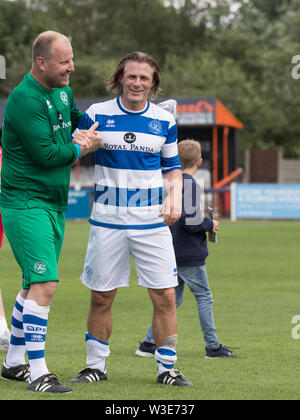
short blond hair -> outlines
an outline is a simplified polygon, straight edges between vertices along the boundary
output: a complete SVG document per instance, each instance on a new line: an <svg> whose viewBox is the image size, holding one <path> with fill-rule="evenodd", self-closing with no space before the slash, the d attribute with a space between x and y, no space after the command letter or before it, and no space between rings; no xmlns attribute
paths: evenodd
<svg viewBox="0 0 300 420"><path fill-rule="evenodd" d="M51 56L52 44L58 39L63 39L71 43L70 39L64 35L58 32L52 31L48 30L50 31L45 31L39 34L35 40L33 44L32 51L32 62L36 62L34 61L39 57L43 57L48 60Z"/></svg>
<svg viewBox="0 0 300 420"><path fill-rule="evenodd" d="M201 146L200 142L192 139L187 139L180 141L178 144L178 150L179 158L181 165L182 169L192 168L199 160L201 157Z"/></svg>

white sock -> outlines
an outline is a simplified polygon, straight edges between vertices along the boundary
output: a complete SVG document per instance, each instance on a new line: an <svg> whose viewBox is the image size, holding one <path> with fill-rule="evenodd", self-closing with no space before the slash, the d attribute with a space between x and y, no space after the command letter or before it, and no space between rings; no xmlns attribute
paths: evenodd
<svg viewBox="0 0 300 420"><path fill-rule="evenodd" d="M13 367L25 364L25 353L26 349L24 336L23 323L23 314L24 300L19 292L16 301L12 314L11 329L11 334L10 343L8 351L6 358L6 363L9 367Z"/></svg>
<svg viewBox="0 0 300 420"><path fill-rule="evenodd" d="M25 300L23 314L23 325L24 329L26 346L30 367L30 381L32 382L49 372L46 365L45 356L45 344L49 311L49 307L42 307L32 300Z"/></svg>
<svg viewBox="0 0 300 420"><path fill-rule="evenodd" d="M155 354L155 358L157 362L158 366L158 375L159 375L168 370L170 370L174 368L175 363L177 359L176 349L174 348L168 347L164 346L166 347L160 347L156 349Z"/></svg>
<svg viewBox="0 0 300 420"><path fill-rule="evenodd" d="M87 351L87 367L94 369L98 369L105 374L106 371L106 359L110 353L109 347L109 343L98 340L89 334L87 332L85 335Z"/></svg>

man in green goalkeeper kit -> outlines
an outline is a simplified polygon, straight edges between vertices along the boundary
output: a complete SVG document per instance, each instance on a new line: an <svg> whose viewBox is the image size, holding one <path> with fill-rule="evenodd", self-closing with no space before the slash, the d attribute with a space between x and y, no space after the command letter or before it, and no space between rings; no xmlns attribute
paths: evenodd
<svg viewBox="0 0 300 420"><path fill-rule="evenodd" d="M72 47L68 38L56 32L48 31L39 35L33 44L32 55L32 69L10 95L6 105L2 137L3 157L1 177L1 187L0 204L5 233L10 243L15 258L22 270L22 288L17 298L12 317L10 346L0 374L5 379L23 381L29 380L28 390L44 392L69 392L73 390L60 384L56 376L50 373L46 365L44 352L49 308L55 292L58 280L57 265L63 241L65 221L64 213L67 208L68 192L70 177L70 166L77 158L97 149L102 141L100 133L96 132L97 122L88 130L78 132L71 143L71 134L78 125L81 115L75 104L69 82L70 73L74 71ZM25 361L25 351L27 351L29 366Z"/></svg>

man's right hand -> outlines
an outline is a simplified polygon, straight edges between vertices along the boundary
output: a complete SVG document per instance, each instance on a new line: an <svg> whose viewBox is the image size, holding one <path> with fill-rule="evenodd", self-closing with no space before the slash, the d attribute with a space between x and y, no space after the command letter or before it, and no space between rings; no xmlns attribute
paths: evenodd
<svg viewBox="0 0 300 420"><path fill-rule="evenodd" d="M96 130L99 124L97 121L87 130L81 130L77 132L73 139L72 143L77 144L81 147L81 152L80 157L81 157L89 153L91 153L97 150L102 144L102 137L100 132Z"/></svg>
<svg viewBox="0 0 300 420"><path fill-rule="evenodd" d="M217 233L219 229L219 221L215 220L213 220L213 227L212 231L213 233Z"/></svg>

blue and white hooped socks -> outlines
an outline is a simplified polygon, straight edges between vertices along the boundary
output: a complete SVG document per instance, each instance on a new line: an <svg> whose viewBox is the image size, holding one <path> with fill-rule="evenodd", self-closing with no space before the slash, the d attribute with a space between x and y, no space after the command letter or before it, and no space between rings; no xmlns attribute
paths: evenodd
<svg viewBox="0 0 300 420"><path fill-rule="evenodd" d="M16 299L15 305L12 312L11 331L10 343L8 351L5 361L8 367L13 367L26 364L25 359L25 353L26 349L25 342L23 326L23 314L24 300L20 293L19 293Z"/></svg>
<svg viewBox="0 0 300 420"><path fill-rule="evenodd" d="M99 369L102 373L106 373L106 358L110 355L109 343L99 340L95 338L90 334L86 333L85 338L87 350L87 358L86 362L88 367L92 369Z"/></svg>
<svg viewBox="0 0 300 420"><path fill-rule="evenodd" d="M45 359L45 343L47 330L49 307L43 307L38 305L35 301L26 299L24 304L23 317L23 325L25 336L25 341L30 367L30 381L32 382L44 375L49 373Z"/></svg>
<svg viewBox="0 0 300 420"><path fill-rule="evenodd" d="M177 355L176 350L177 349L165 346L164 347L160 347L156 349L155 354L155 358L158 365L158 375L159 375L168 370L174 369L175 364L177 359Z"/></svg>

